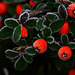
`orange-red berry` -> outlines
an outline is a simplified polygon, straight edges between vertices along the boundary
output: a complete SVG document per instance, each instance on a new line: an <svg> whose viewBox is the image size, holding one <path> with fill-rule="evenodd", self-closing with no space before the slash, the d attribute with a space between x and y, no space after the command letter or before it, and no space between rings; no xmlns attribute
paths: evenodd
<svg viewBox="0 0 75 75"><path fill-rule="evenodd" d="M69 75L75 75L75 69L71 69L68 74Z"/></svg>
<svg viewBox="0 0 75 75"><path fill-rule="evenodd" d="M17 13L18 17L23 9L22 5L20 4L16 6L16 15Z"/></svg>
<svg viewBox="0 0 75 75"><path fill-rule="evenodd" d="M65 60L69 59L72 55L72 53L71 49L67 46L64 46L60 48L58 52L58 55L60 59Z"/></svg>
<svg viewBox="0 0 75 75"><path fill-rule="evenodd" d="M23 26L22 25L21 37L22 37L26 38L28 35L27 29Z"/></svg>
<svg viewBox="0 0 75 75"><path fill-rule="evenodd" d="M37 53L41 53L40 54L45 52L47 49L47 42L43 39L40 39L36 40L33 44L33 48L34 46L35 51L37 51Z"/></svg>
<svg viewBox="0 0 75 75"><path fill-rule="evenodd" d="M0 29L3 25L1 21L0 20Z"/></svg>
<svg viewBox="0 0 75 75"><path fill-rule="evenodd" d="M75 3L70 4L67 8L67 12L70 17L75 17Z"/></svg>
<svg viewBox="0 0 75 75"><path fill-rule="evenodd" d="M36 3L31 0L29 1L31 2L29 2L32 7L36 4Z"/></svg>
<svg viewBox="0 0 75 75"><path fill-rule="evenodd" d="M8 6L8 4L3 1L0 2L0 3L6 6L7 8Z"/></svg>
<svg viewBox="0 0 75 75"><path fill-rule="evenodd" d="M68 34L69 32L69 26L68 22L65 22L63 26L59 31L60 34Z"/></svg>
<svg viewBox="0 0 75 75"><path fill-rule="evenodd" d="M7 8L4 4L0 3L0 15L5 14L7 12Z"/></svg>

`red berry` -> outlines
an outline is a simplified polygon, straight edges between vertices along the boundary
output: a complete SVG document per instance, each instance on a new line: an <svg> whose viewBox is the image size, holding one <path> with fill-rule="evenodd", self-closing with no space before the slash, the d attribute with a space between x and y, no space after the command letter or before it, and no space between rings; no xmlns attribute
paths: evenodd
<svg viewBox="0 0 75 75"><path fill-rule="evenodd" d="M75 3L71 3L73 4L70 4L67 8L68 15L71 17L75 17Z"/></svg>
<svg viewBox="0 0 75 75"><path fill-rule="evenodd" d="M67 46L64 46L60 48L58 52L58 55L60 59L65 60L69 59L72 55L72 53L71 49Z"/></svg>
<svg viewBox="0 0 75 75"><path fill-rule="evenodd" d="M22 5L20 4L16 6L16 12L18 16L19 16L21 12L23 9Z"/></svg>
<svg viewBox="0 0 75 75"><path fill-rule="evenodd" d="M0 3L6 5L4 6L8 7L8 4L3 1L0 2Z"/></svg>
<svg viewBox="0 0 75 75"><path fill-rule="evenodd" d="M0 22L0 29L3 25L2 22Z"/></svg>
<svg viewBox="0 0 75 75"><path fill-rule="evenodd" d="M69 27L68 22L65 22L63 26L59 31L60 34L68 34L69 32Z"/></svg>
<svg viewBox="0 0 75 75"><path fill-rule="evenodd" d="M75 75L75 69L71 69L68 74L69 75Z"/></svg>
<svg viewBox="0 0 75 75"><path fill-rule="evenodd" d="M40 53L40 54L45 52L47 48L47 42L43 39L40 39L36 40L33 44L34 49L38 52L36 53Z"/></svg>
<svg viewBox="0 0 75 75"><path fill-rule="evenodd" d="M7 8L4 4L0 3L0 15L5 14L7 12Z"/></svg>
<svg viewBox="0 0 75 75"><path fill-rule="evenodd" d="M25 39L28 35L27 29L23 26L22 25L21 37L25 37Z"/></svg>
<svg viewBox="0 0 75 75"><path fill-rule="evenodd" d="M31 0L29 1L31 2L29 2L32 7L36 4L36 3Z"/></svg>

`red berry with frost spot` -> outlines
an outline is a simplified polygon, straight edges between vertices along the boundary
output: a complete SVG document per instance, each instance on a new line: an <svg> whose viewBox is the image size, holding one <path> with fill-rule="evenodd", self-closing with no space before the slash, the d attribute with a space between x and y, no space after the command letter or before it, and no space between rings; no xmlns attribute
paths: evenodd
<svg viewBox="0 0 75 75"><path fill-rule="evenodd" d="M37 51L37 53L41 53L40 54L45 52L47 49L47 42L43 39L40 39L36 40L33 44L33 48L34 46L35 51Z"/></svg>
<svg viewBox="0 0 75 75"><path fill-rule="evenodd" d="M64 46L60 48L58 52L58 55L60 59L65 60L69 59L72 55L72 53L71 49L67 46Z"/></svg>
<svg viewBox="0 0 75 75"><path fill-rule="evenodd" d="M31 0L30 0L29 4L33 7L36 3Z"/></svg>
<svg viewBox="0 0 75 75"><path fill-rule="evenodd" d="M21 37L22 37L26 38L28 35L27 29L23 26L22 25Z"/></svg>
<svg viewBox="0 0 75 75"><path fill-rule="evenodd" d="M68 22L65 22L63 26L59 31L60 34L68 34L69 32L69 27Z"/></svg>
<svg viewBox="0 0 75 75"><path fill-rule="evenodd" d="M70 4L67 8L67 12L70 17L75 17L75 3Z"/></svg>
<svg viewBox="0 0 75 75"><path fill-rule="evenodd" d="M16 6L16 15L17 13L18 17L23 9L22 5L20 4Z"/></svg>
<svg viewBox="0 0 75 75"><path fill-rule="evenodd" d="M2 22L0 22L0 29L3 25Z"/></svg>
<svg viewBox="0 0 75 75"><path fill-rule="evenodd" d="M4 4L0 3L0 15L5 14L7 12L7 8Z"/></svg>
<svg viewBox="0 0 75 75"><path fill-rule="evenodd" d="M68 74L69 75L75 75L75 69L71 69Z"/></svg>

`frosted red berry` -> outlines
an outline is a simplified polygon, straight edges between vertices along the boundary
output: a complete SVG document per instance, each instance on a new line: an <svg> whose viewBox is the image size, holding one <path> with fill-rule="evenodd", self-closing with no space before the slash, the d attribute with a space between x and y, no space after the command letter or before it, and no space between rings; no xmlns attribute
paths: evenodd
<svg viewBox="0 0 75 75"><path fill-rule="evenodd" d="M60 48L58 52L58 55L60 59L65 60L69 59L72 55L72 53L71 49L67 46L64 46Z"/></svg>
<svg viewBox="0 0 75 75"><path fill-rule="evenodd" d="M37 51L37 53L41 53L40 54L45 52L47 49L47 42L43 39L40 39L36 40L33 44L33 48L34 46L35 51Z"/></svg>
<svg viewBox="0 0 75 75"><path fill-rule="evenodd" d="M75 69L71 69L68 74L69 75L75 75Z"/></svg>
<svg viewBox="0 0 75 75"><path fill-rule="evenodd" d="M30 0L29 4L33 7L36 3L31 0Z"/></svg>
<svg viewBox="0 0 75 75"><path fill-rule="evenodd" d="M70 4L67 8L67 12L70 17L75 17L75 3Z"/></svg>
<svg viewBox="0 0 75 75"><path fill-rule="evenodd" d="M0 3L0 15L5 14L7 12L7 8L4 4Z"/></svg>
<svg viewBox="0 0 75 75"><path fill-rule="evenodd" d="M0 20L0 29L3 25L1 21Z"/></svg>
<svg viewBox="0 0 75 75"><path fill-rule="evenodd" d="M60 34L68 34L69 32L69 26L68 22L65 22L63 26L59 31Z"/></svg>
<svg viewBox="0 0 75 75"><path fill-rule="evenodd" d="M27 29L23 26L22 25L21 37L22 37L26 38L28 35Z"/></svg>
<svg viewBox="0 0 75 75"><path fill-rule="evenodd" d="M17 13L18 17L23 9L22 5L20 4L16 6L16 15Z"/></svg>

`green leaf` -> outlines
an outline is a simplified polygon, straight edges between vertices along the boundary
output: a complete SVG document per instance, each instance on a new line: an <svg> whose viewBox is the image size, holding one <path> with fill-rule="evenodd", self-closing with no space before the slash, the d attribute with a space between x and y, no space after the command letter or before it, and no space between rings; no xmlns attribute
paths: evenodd
<svg viewBox="0 0 75 75"><path fill-rule="evenodd" d="M26 40L25 39L21 39L17 42L14 43L20 46L25 46L26 44Z"/></svg>
<svg viewBox="0 0 75 75"><path fill-rule="evenodd" d="M36 52L34 48L32 47L27 47L25 50L25 51L28 55L32 55L31 56L36 54Z"/></svg>
<svg viewBox="0 0 75 75"><path fill-rule="evenodd" d="M36 25L36 29L40 31L42 31L44 28L43 20L42 19L38 19L38 21Z"/></svg>
<svg viewBox="0 0 75 75"><path fill-rule="evenodd" d="M68 17L67 10L65 6L63 5L59 5L58 10L59 15L63 18L64 18L64 19Z"/></svg>
<svg viewBox="0 0 75 75"><path fill-rule="evenodd" d="M58 20L59 18L57 14L48 12L46 15L48 20L51 22L54 22Z"/></svg>
<svg viewBox="0 0 75 75"><path fill-rule="evenodd" d="M6 26L4 26L4 27L0 29L0 38L4 39L8 39L12 36L13 30L9 28Z"/></svg>
<svg viewBox="0 0 75 75"><path fill-rule="evenodd" d="M29 4L25 3L22 7L24 8L22 9L31 9L31 6Z"/></svg>
<svg viewBox="0 0 75 75"><path fill-rule="evenodd" d="M69 42L68 45L68 47L72 48L70 49L75 49L75 43L73 42Z"/></svg>
<svg viewBox="0 0 75 75"><path fill-rule="evenodd" d="M57 58L53 60L53 63L57 68L59 71L63 66L64 61L60 60L62 59Z"/></svg>
<svg viewBox="0 0 75 75"><path fill-rule="evenodd" d="M45 3L41 3L37 5L39 6L36 7L37 10L41 10L45 8L47 5Z"/></svg>
<svg viewBox="0 0 75 75"><path fill-rule="evenodd" d="M14 65L15 69L21 71L25 70L27 68L27 64L23 57L19 57L21 58L18 58Z"/></svg>
<svg viewBox="0 0 75 75"><path fill-rule="evenodd" d="M57 52L60 48L60 47L59 43L55 42L56 43L49 44L48 47L53 50L57 50Z"/></svg>
<svg viewBox="0 0 75 75"><path fill-rule="evenodd" d="M28 63L32 63L33 60L32 57L26 54L24 56L26 62Z"/></svg>
<svg viewBox="0 0 75 75"><path fill-rule="evenodd" d="M64 35L61 35L61 42L65 45L67 45L69 41L69 39L67 35L66 34L62 34Z"/></svg>
<svg viewBox="0 0 75 75"><path fill-rule="evenodd" d="M36 19L32 19L28 20L25 24L26 26L32 28L36 26Z"/></svg>
<svg viewBox="0 0 75 75"><path fill-rule="evenodd" d="M75 22L73 21L74 22L70 22L69 25L69 31L73 33L73 34L75 38Z"/></svg>
<svg viewBox="0 0 75 75"><path fill-rule="evenodd" d="M4 22L7 27L8 25L8 27L13 29L19 25L19 23L16 19L12 18L7 18L7 20L6 18Z"/></svg>
<svg viewBox="0 0 75 75"><path fill-rule="evenodd" d="M50 27L51 27L53 33L56 32L58 32L64 24L64 20L59 20L57 21L52 23Z"/></svg>
<svg viewBox="0 0 75 75"><path fill-rule="evenodd" d="M20 25L16 27L13 32L13 36L12 37L15 42L18 42L20 40L21 36L22 25L21 27Z"/></svg>
<svg viewBox="0 0 75 75"><path fill-rule="evenodd" d="M46 38L50 36L51 34L52 36L52 31L50 27L45 27L42 32L43 36Z"/></svg>
<svg viewBox="0 0 75 75"><path fill-rule="evenodd" d="M42 39L44 39L43 35L41 34L43 33L41 33L37 34L38 37Z"/></svg>
<svg viewBox="0 0 75 75"><path fill-rule="evenodd" d="M49 44L52 44L54 41L54 37L50 36L46 38L46 42Z"/></svg>
<svg viewBox="0 0 75 75"><path fill-rule="evenodd" d="M17 52L9 49L5 51L5 53L6 57L10 59L14 59L14 58L18 57L18 52Z"/></svg>

